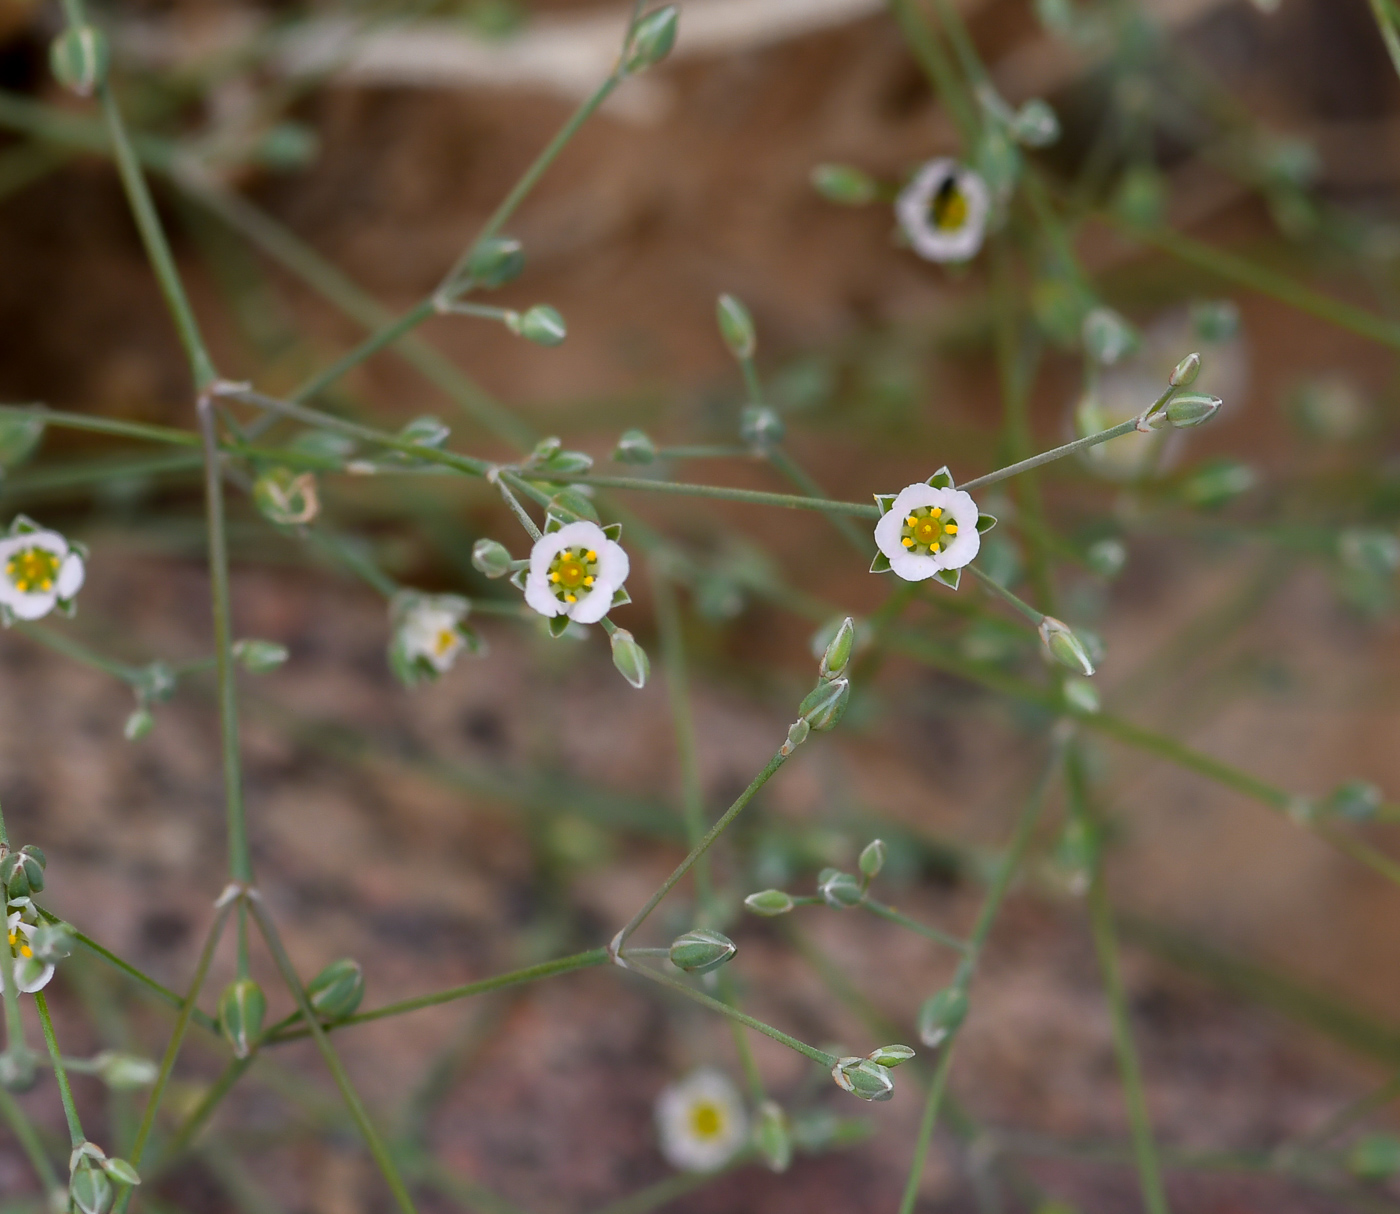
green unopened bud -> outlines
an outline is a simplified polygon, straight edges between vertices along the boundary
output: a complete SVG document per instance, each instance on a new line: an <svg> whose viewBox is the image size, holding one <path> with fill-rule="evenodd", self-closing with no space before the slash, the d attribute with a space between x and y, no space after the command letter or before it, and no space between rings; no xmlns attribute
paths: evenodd
<svg viewBox="0 0 1400 1214"><path fill-rule="evenodd" d="M800 718L789 727L786 740L781 749L782 754L789 755L798 747L806 741L811 731L811 727L805 718Z"/></svg>
<svg viewBox="0 0 1400 1214"><path fill-rule="evenodd" d="M1098 691L1087 679L1071 677L1065 680L1062 690L1064 702L1071 711L1087 714L1094 714L1100 711L1101 703Z"/></svg>
<svg viewBox="0 0 1400 1214"><path fill-rule="evenodd" d="M1015 114L1010 125L1012 136L1023 145L1037 148L1049 146L1059 140L1061 128L1056 111L1045 101L1039 98L1025 102Z"/></svg>
<svg viewBox="0 0 1400 1214"><path fill-rule="evenodd" d="M567 336L566 324L561 314L550 305L534 305L522 314L511 311L506 313L504 322L511 332L537 344L549 347L560 345Z"/></svg>
<svg viewBox="0 0 1400 1214"><path fill-rule="evenodd" d="M21 1043L14 1042L0 1056L0 1087L10 1092L20 1093L33 1089L38 1078L38 1056Z"/></svg>
<svg viewBox="0 0 1400 1214"><path fill-rule="evenodd" d="M141 741L150 734L154 725L154 716L148 708L141 706L131 712L123 726L123 735L127 741L133 742Z"/></svg>
<svg viewBox="0 0 1400 1214"><path fill-rule="evenodd" d="M495 579L508 575L512 570L513 559L507 549L496 540L482 537L475 542L472 549L471 559L473 567L490 579Z"/></svg>
<svg viewBox="0 0 1400 1214"><path fill-rule="evenodd" d="M0 474L23 463L37 448L45 430L45 423L41 417L11 414L0 416Z"/></svg>
<svg viewBox="0 0 1400 1214"><path fill-rule="evenodd" d="M63 86L80 96L88 97L105 82L110 58L109 46L105 34L94 26L84 24L70 27L54 39L50 46L50 66L54 76Z"/></svg>
<svg viewBox="0 0 1400 1214"><path fill-rule="evenodd" d="M834 728L844 714L849 701L850 689L849 679L841 678L822 682L807 695L798 707L802 718L813 730L824 731Z"/></svg>
<svg viewBox="0 0 1400 1214"><path fill-rule="evenodd" d="M868 1060L886 1068L891 1069L913 1058L916 1052L910 1047L900 1044L881 1046L866 1056Z"/></svg>
<svg viewBox="0 0 1400 1214"><path fill-rule="evenodd" d="M751 315L746 307L737 297L723 293L718 299L716 312L719 330L726 345L735 358L742 361L753 358L756 347L756 331Z"/></svg>
<svg viewBox="0 0 1400 1214"><path fill-rule="evenodd" d="M951 986L937 992L924 1002L918 1014L917 1024L920 1040L929 1048L936 1048L959 1029L965 1018L968 1010L968 997L962 986Z"/></svg>
<svg viewBox="0 0 1400 1214"><path fill-rule="evenodd" d="M849 662L853 649L855 637L855 628L853 618L847 615L841 623L835 635L827 645L820 662L819 673L822 678L828 680L836 678L843 674Z"/></svg>
<svg viewBox="0 0 1400 1214"><path fill-rule="evenodd" d="M1339 785L1328 797L1325 803L1326 812L1357 822L1370 821L1375 817L1384 800L1382 792L1376 785L1364 780L1353 780Z"/></svg>
<svg viewBox="0 0 1400 1214"><path fill-rule="evenodd" d="M108 1214L114 1195L110 1179L98 1163L83 1157L74 1169L69 1183L69 1198L75 1210L82 1214Z"/></svg>
<svg viewBox="0 0 1400 1214"><path fill-rule="evenodd" d="M649 677L649 659L645 651L635 639L632 633L626 629L616 628L610 636L613 662L617 670L632 687L639 689L645 687Z"/></svg>
<svg viewBox="0 0 1400 1214"><path fill-rule="evenodd" d="M1075 816L1066 823L1054 847L1053 854L1053 866L1070 894L1080 896L1087 892L1098 851L1098 835L1091 823L1081 817Z"/></svg>
<svg viewBox="0 0 1400 1214"><path fill-rule="evenodd" d="M1258 478L1251 466L1225 458L1209 461L1190 474L1180 485L1181 495L1188 504L1205 509L1219 508L1250 490L1256 485Z"/></svg>
<svg viewBox="0 0 1400 1214"><path fill-rule="evenodd" d="M639 429L630 429L621 435L612 457L617 462L635 464L650 464L656 459L656 448L649 436Z"/></svg>
<svg viewBox="0 0 1400 1214"><path fill-rule="evenodd" d="M17 899L41 891L44 887L44 872L46 861L41 851L31 846L7 854L0 862L0 883L5 889L10 899Z"/></svg>
<svg viewBox="0 0 1400 1214"><path fill-rule="evenodd" d="M1085 676L1093 676L1094 666L1085 645L1067 625L1054 617L1045 616L1038 630L1044 648L1048 656L1063 666Z"/></svg>
<svg viewBox="0 0 1400 1214"><path fill-rule="evenodd" d="M141 1182L139 1174L132 1164L122 1158L112 1157L102 1161L101 1168L115 1183L127 1186L138 1186Z"/></svg>
<svg viewBox="0 0 1400 1214"><path fill-rule="evenodd" d="M264 995L257 983L245 977L232 983L224 991L219 1002L218 1017L221 1031L231 1047L236 1058L243 1059L248 1057L257 1043L261 1033L266 1007Z"/></svg>
<svg viewBox="0 0 1400 1214"><path fill-rule="evenodd" d="M674 45L678 29L679 9L674 5L669 5L647 15L636 24L624 58L624 68L627 73L635 73L648 69L665 59L670 53Z"/></svg>
<svg viewBox="0 0 1400 1214"><path fill-rule="evenodd" d="M874 839L860 853L858 864L861 874L868 879L873 879L883 868L886 858L886 847L882 840Z"/></svg>
<svg viewBox="0 0 1400 1214"><path fill-rule="evenodd" d="M775 1173L781 1173L787 1170L792 1161L793 1147L789 1121L782 1107L772 1100L766 1100L759 1106L755 1134L755 1144L766 1166Z"/></svg>
<svg viewBox="0 0 1400 1214"><path fill-rule="evenodd" d="M252 498L259 511L272 523L282 526L306 525L313 521L321 511L315 475L310 472L298 473L289 468L277 467L269 470L258 477L253 485Z"/></svg>
<svg viewBox="0 0 1400 1214"><path fill-rule="evenodd" d="M417 446L438 449L442 448L451 434L451 428L436 415L421 415L412 419L401 428L397 436L400 441Z"/></svg>
<svg viewBox="0 0 1400 1214"><path fill-rule="evenodd" d="M362 968L356 960L346 958L330 963L307 984L306 992L313 1009L325 1020L338 1020L350 1016L357 1010L364 996L365 984Z"/></svg>
<svg viewBox="0 0 1400 1214"><path fill-rule="evenodd" d="M1113 309L1101 306L1093 309L1085 316L1082 325L1082 333L1085 349L1094 361L1105 366L1114 365L1135 348L1138 343L1137 335L1130 324Z"/></svg>
<svg viewBox="0 0 1400 1214"><path fill-rule="evenodd" d="M1191 428L1202 424L1210 420L1217 414L1223 403L1220 398L1205 394L1190 393L1176 396L1169 402L1164 411L1166 420L1175 428Z"/></svg>
<svg viewBox="0 0 1400 1214"><path fill-rule="evenodd" d="M1364 1137L1355 1143L1347 1156L1347 1167L1355 1176L1370 1180L1385 1180L1400 1173L1400 1140L1393 1135L1385 1133L1375 1133Z"/></svg>
<svg viewBox="0 0 1400 1214"><path fill-rule="evenodd" d="M1121 540L1111 537L1096 541L1085 550L1085 560L1095 573L1102 577L1111 579L1117 576L1125 566L1128 555L1127 548Z"/></svg>
<svg viewBox="0 0 1400 1214"><path fill-rule="evenodd" d="M859 905L865 898L865 892L859 879L852 874L832 868L822 869L818 876L818 892L828 906L837 909L849 909Z"/></svg>
<svg viewBox="0 0 1400 1214"><path fill-rule="evenodd" d="M869 1059L849 1057L840 1059L832 1069L832 1077L838 1086L861 1099L869 1101L884 1101L892 1099L894 1084L887 1068Z"/></svg>
<svg viewBox="0 0 1400 1214"><path fill-rule="evenodd" d="M720 932L709 929L694 929L678 937L670 946L669 957L674 966L689 973L702 974L717 969L729 961L736 954L737 948L733 941Z"/></svg>
<svg viewBox="0 0 1400 1214"><path fill-rule="evenodd" d="M774 409L765 405L748 405L742 411L740 421L740 434L743 441L750 446L761 450L775 446L782 441L785 433L785 427L780 417Z"/></svg>
<svg viewBox="0 0 1400 1214"><path fill-rule="evenodd" d="M841 164L819 164L811 171L810 180L815 190L830 202L847 206L863 206L875 200L878 193L877 183L870 175L853 166Z"/></svg>
<svg viewBox="0 0 1400 1214"><path fill-rule="evenodd" d="M256 674L269 673L283 665L289 659L289 651L286 646L279 643L261 639L244 639L235 643L232 648L233 655L248 672Z"/></svg>
<svg viewBox="0 0 1400 1214"><path fill-rule="evenodd" d="M513 238L497 236L482 240L473 248L467 262L466 273L473 284L488 289L497 288L513 280L521 274L525 267L525 259L521 242Z"/></svg>
<svg viewBox="0 0 1400 1214"><path fill-rule="evenodd" d="M773 917L791 912L795 904L793 898L785 892L777 889L768 889L748 895L744 900L744 905L753 913L766 917Z"/></svg>
<svg viewBox="0 0 1400 1214"><path fill-rule="evenodd" d="M1188 387L1194 382L1198 375L1201 367L1201 358L1199 353L1192 352L1179 362L1169 378L1169 384L1173 387Z"/></svg>
<svg viewBox="0 0 1400 1214"><path fill-rule="evenodd" d="M1233 339L1238 332L1240 324L1239 306L1229 299L1198 303L1192 306L1190 313L1193 328L1198 338L1208 343L1222 343Z"/></svg>
<svg viewBox="0 0 1400 1214"><path fill-rule="evenodd" d="M122 1091L152 1086L159 1074L158 1065L152 1060L135 1055L116 1051L104 1051L93 1058L95 1072L110 1089Z"/></svg>
<svg viewBox="0 0 1400 1214"><path fill-rule="evenodd" d="M29 938L30 949L35 959L45 964L55 964L71 955L76 944L72 929L66 924L60 923L56 924L40 923Z"/></svg>

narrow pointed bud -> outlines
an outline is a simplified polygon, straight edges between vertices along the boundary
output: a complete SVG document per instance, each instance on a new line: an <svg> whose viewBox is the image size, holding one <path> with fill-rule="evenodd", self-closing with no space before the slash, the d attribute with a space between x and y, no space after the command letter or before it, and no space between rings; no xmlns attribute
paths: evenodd
<svg viewBox="0 0 1400 1214"><path fill-rule="evenodd" d="M152 1086L158 1076L160 1070L154 1061L136 1055L114 1051L103 1051L94 1060L96 1072L102 1081L111 1089L122 1091Z"/></svg>
<svg viewBox="0 0 1400 1214"><path fill-rule="evenodd" d="M1097 690L1092 683L1082 678L1071 677L1066 679L1061 690L1066 706L1075 712L1092 715L1100 711L1101 701Z"/></svg>
<svg viewBox="0 0 1400 1214"><path fill-rule="evenodd" d="M149 735L154 725L154 717L148 708L142 706L132 711L123 724L123 737L130 742L137 742Z"/></svg>
<svg viewBox="0 0 1400 1214"><path fill-rule="evenodd" d="M496 236L485 239L476 245L469 256L466 269L467 275L473 284L489 289L493 289L513 280L525 269L525 259L521 242L513 238Z"/></svg>
<svg viewBox="0 0 1400 1214"><path fill-rule="evenodd" d="M523 313L508 312L505 317L505 324L513 333L539 345L550 347L560 345L567 337L567 328L562 315L550 305L535 305Z"/></svg>
<svg viewBox="0 0 1400 1214"><path fill-rule="evenodd" d="M1106 307L1096 307L1087 314L1082 324L1082 337L1086 351L1098 364L1111 367L1138 346L1138 337L1132 326L1118 312Z"/></svg>
<svg viewBox="0 0 1400 1214"><path fill-rule="evenodd" d="M852 617L846 616L835 635L827 646L820 662L819 673L822 678L828 680L840 677L844 672L848 664L852 653L855 637L855 627Z"/></svg>
<svg viewBox="0 0 1400 1214"><path fill-rule="evenodd" d="M265 998L258 984L250 979L244 978L231 983L224 991L219 1002L218 1017L221 1031L231 1047L236 1058L243 1059L250 1055L260 1036L266 1009Z"/></svg>
<svg viewBox="0 0 1400 1214"><path fill-rule="evenodd" d="M511 571L513 560L509 551L496 540L483 537L475 542L472 549L471 559L473 567L489 579L497 579L508 575Z"/></svg>
<svg viewBox="0 0 1400 1214"><path fill-rule="evenodd" d="M232 648L233 657L240 662L248 672L258 674L272 672L284 664L289 658L289 652L286 646L275 642L258 639L243 639L235 643Z"/></svg>
<svg viewBox="0 0 1400 1214"><path fill-rule="evenodd" d="M1196 379L1201 367L1201 357L1199 353L1193 352L1185 357L1174 369L1169 379L1170 387L1189 387Z"/></svg>
<svg viewBox="0 0 1400 1214"><path fill-rule="evenodd" d="M1054 617L1046 616L1042 621L1038 630L1045 651L1057 663L1084 676L1093 676L1095 669L1085 645L1068 626Z"/></svg>
<svg viewBox="0 0 1400 1214"><path fill-rule="evenodd" d="M114 1182L128 1187L140 1185L141 1181L139 1174L132 1164L121 1158L111 1157L102 1161L101 1168Z"/></svg>
<svg viewBox="0 0 1400 1214"><path fill-rule="evenodd" d="M360 1005L365 991L365 983L362 968L356 960L345 958L336 961L327 966L308 983L306 990L309 1002L318 1015L327 1020L338 1020L352 1015Z"/></svg>
<svg viewBox="0 0 1400 1214"><path fill-rule="evenodd" d="M1373 820L1385 800L1380 788L1369 782L1361 780L1353 780L1340 785L1331 792L1324 804L1325 811L1353 821L1361 822Z"/></svg>
<svg viewBox="0 0 1400 1214"><path fill-rule="evenodd" d="M795 904L791 896L782 890L768 889L748 895L744 900L745 906L753 913L766 917L773 917L792 912Z"/></svg>
<svg viewBox="0 0 1400 1214"><path fill-rule="evenodd" d="M722 933L709 929L694 929L678 937L670 946L669 956L673 965L687 973L702 974L717 969L733 958L737 950L735 943Z"/></svg>
<svg viewBox="0 0 1400 1214"><path fill-rule="evenodd" d="M69 1186L69 1198L75 1211L79 1214L106 1214L111 1206L114 1194L110 1180L99 1165L84 1157L73 1170Z"/></svg>
<svg viewBox="0 0 1400 1214"><path fill-rule="evenodd" d="M900 1044L893 1044L877 1048L866 1056L868 1060L891 1070L900 1064L913 1058L916 1052L910 1047Z"/></svg>
<svg viewBox="0 0 1400 1214"><path fill-rule="evenodd" d="M88 97L105 82L110 58L108 43L104 33L93 25L83 24L67 28L50 44L50 66L54 76L62 85L79 96Z"/></svg>
<svg viewBox="0 0 1400 1214"><path fill-rule="evenodd" d="M952 986L935 993L921 1007L917 1022L920 1039L928 1048L936 1048L960 1027L967 1015L968 1001L965 990L959 986Z"/></svg>
<svg viewBox="0 0 1400 1214"><path fill-rule="evenodd" d="M832 868L821 870L818 876L818 892L828 906L837 909L849 909L859 905L864 899L866 895L861 883L854 875Z"/></svg>
<svg viewBox="0 0 1400 1214"><path fill-rule="evenodd" d="M868 879L873 879L880 872L884 865L886 857L886 847L882 840L874 839L860 853L858 864L861 874Z"/></svg>
<svg viewBox="0 0 1400 1214"><path fill-rule="evenodd" d="M611 648L614 665L632 687L639 689L645 687L649 677L649 659L645 651L636 641L632 633L625 629L618 628L614 630L611 636Z"/></svg>
<svg viewBox="0 0 1400 1214"><path fill-rule="evenodd" d="M787 1170L792 1161L793 1149L789 1121L782 1107L772 1100L766 1100L759 1106L755 1136L755 1144L767 1168L777 1174Z"/></svg>
<svg viewBox="0 0 1400 1214"><path fill-rule="evenodd" d="M849 680L841 678L821 683L805 697L799 706L801 717L813 730L824 731L834 728L844 714L849 700L850 688Z"/></svg>
<svg viewBox="0 0 1400 1214"><path fill-rule="evenodd" d="M886 1101L893 1097L893 1081L887 1068L868 1058L841 1058L832 1069L832 1076L838 1086L861 1099L869 1101Z"/></svg>
<svg viewBox="0 0 1400 1214"><path fill-rule="evenodd" d="M811 172L810 179L813 188L827 200L838 205L851 206L863 206L875 200L878 193L877 183L870 175L851 165L828 163L815 166Z"/></svg>
<svg viewBox="0 0 1400 1214"><path fill-rule="evenodd" d="M1175 428L1191 428L1202 424L1212 419L1219 411L1223 403L1221 398L1205 394L1193 394L1180 395L1172 399L1165 408L1165 415L1169 423Z"/></svg>
<svg viewBox="0 0 1400 1214"><path fill-rule="evenodd" d="M12 900L43 891L46 860L39 849L31 845L10 853L0 860L0 882Z"/></svg>
<svg viewBox="0 0 1400 1214"><path fill-rule="evenodd" d="M781 753L788 756L798 747L806 741L811 731L811 727L805 718L800 718L789 727L786 740L781 748Z"/></svg>
<svg viewBox="0 0 1400 1214"><path fill-rule="evenodd" d="M737 297L723 293L717 300L717 321L720 332L727 347L735 358L742 361L753 357L756 347L756 331L751 315L745 305Z"/></svg>
<svg viewBox="0 0 1400 1214"><path fill-rule="evenodd" d="M664 60L671 53L678 31L679 9L674 5L669 5L649 14L636 24L624 58L624 71L629 74L645 70Z"/></svg>
<svg viewBox="0 0 1400 1214"><path fill-rule="evenodd" d="M767 405L748 405L742 411L740 421L740 435L742 440L751 447L761 450L772 447L781 442L785 434L785 426L777 412Z"/></svg>
<svg viewBox="0 0 1400 1214"><path fill-rule="evenodd" d="M631 429L621 435L612 457L615 462L637 464L650 464L656 460L656 448L649 436L639 429Z"/></svg>

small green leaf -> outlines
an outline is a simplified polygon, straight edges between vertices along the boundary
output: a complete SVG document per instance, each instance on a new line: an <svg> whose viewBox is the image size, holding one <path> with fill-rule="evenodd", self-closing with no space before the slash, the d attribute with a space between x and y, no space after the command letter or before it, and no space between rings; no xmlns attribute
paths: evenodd
<svg viewBox="0 0 1400 1214"><path fill-rule="evenodd" d="M611 603L611 607L616 607L626 605L632 601L630 594L624 586L617 589L614 593Z"/></svg>
<svg viewBox="0 0 1400 1214"><path fill-rule="evenodd" d="M954 487L954 480L946 464L933 474L926 482L929 486L941 489Z"/></svg>
<svg viewBox="0 0 1400 1214"><path fill-rule="evenodd" d="M620 542L623 527L621 523L615 522L603 526L602 529L606 537L614 542Z"/></svg>
<svg viewBox="0 0 1400 1214"><path fill-rule="evenodd" d="M989 514L983 513L979 514L976 526L979 533L986 533L996 526L997 522L996 517Z"/></svg>
<svg viewBox="0 0 1400 1214"><path fill-rule="evenodd" d="M882 552L877 554L871 564L869 571L873 573L881 573L890 571L890 562L888 557Z"/></svg>
<svg viewBox="0 0 1400 1214"><path fill-rule="evenodd" d="M874 498L881 515L888 513L897 495L895 494L873 494Z"/></svg>
<svg viewBox="0 0 1400 1214"><path fill-rule="evenodd" d="M933 575L935 579L954 590L958 589L961 575L961 568L953 570L939 570Z"/></svg>
<svg viewBox="0 0 1400 1214"><path fill-rule="evenodd" d="M571 621L567 615L562 614L549 618L548 626L551 636L557 638L563 635L569 626Z"/></svg>

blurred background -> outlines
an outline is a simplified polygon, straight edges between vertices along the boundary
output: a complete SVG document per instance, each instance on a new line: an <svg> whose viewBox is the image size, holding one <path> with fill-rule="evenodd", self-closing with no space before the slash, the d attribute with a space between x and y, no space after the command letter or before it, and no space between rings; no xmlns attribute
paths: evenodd
<svg viewBox="0 0 1400 1214"><path fill-rule="evenodd" d="M1292 817L1140 751L1094 739L1131 1008L1174 1210L1224 1214L1400 1209L1400 1187L1346 1163L1360 1136L1393 1129L1384 1100L1305 1168L1282 1153L1400 1067L1400 952L1394 888L1294 820L1345 780L1400 791L1400 637L1395 620L1400 477L1394 349L1227 277L1191 249L1222 249L1400 327L1400 86L1366 0L1144 0L1140 5L960 0L978 49L1007 101L1049 100L1064 134L1035 158L1055 184L1096 295L1137 326L1139 350L1101 379L1096 405L1114 422L1144 406L1180 356L1199 348L1221 417L1146 457L1131 437L1042 477L1063 617L1100 638L1103 706L1297 794ZM960 481L1005 463L990 258L950 271L903 248L888 201L840 207L811 186L817 164L851 163L892 188L930 156L959 154L956 131L890 16L871 0L689 0L672 60L620 89L571 144L507 229L525 245L527 271L490 302L558 307L570 336L548 351L471 317L437 318L327 391L323 407L391 430L428 413L453 426L452 449L505 460L513 447L478 422L499 407L526 439L551 434L607 463L620 431L638 426L665 443L735 444L745 388L713 322L717 294L738 294L756 317L759 367L791 452L833 497L865 502L949 464ZM652 562L634 559L633 603L616 614L653 654L654 681L636 693L613 671L601 639L556 641L515 619L484 619L490 652L411 692L390 675L385 598L318 547L272 527L232 495L235 633L285 643L291 661L245 686L247 786L258 880L303 973L346 955L364 964L370 1007L604 943L683 854L677 752L656 633ZM570 111L610 69L627 14L616 3L479 0L360 6L174 0L95 8L193 303L225 375L283 394L429 292ZM598 969L345 1031L337 1039L358 1086L413 1166L424 1211L853 1211L897 1206L922 1105L912 1082L888 1104L857 1107L804 1061L761 1037L753 1046L773 1095L808 1118L813 1149L778 1177L752 1162L704 1183L673 1173L656 1148L652 1106L663 1086L703 1062L739 1074L727 1025L624 975ZM1043 671L1031 633L938 589L913 604L905 623L953 656L939 667L872 652L842 728L803 749L719 850L745 1008L809 1041L866 1052L872 1014L910 1041L919 1001L950 978L954 959L878 920L817 909L778 922L739 917L738 898L768 885L803 890L878 834L890 847L886 899L920 920L965 933L1038 763L1048 714L967 677L967 670ZM226 866L213 680L186 678L142 742L124 740L131 687L13 630L0 636L0 796L12 837L48 851L47 906L175 989L186 984ZM189 375L88 104L62 92L46 67L56 6L0 0L0 400L192 428ZM1054 812L992 938L951 1078L958 1111L935 1139L919 1210L1140 1209L1101 978ZM660 495L616 495L707 572L684 588L684 625L707 818L715 817L769 757L813 675L812 634L838 610L868 616L888 593L820 516ZM50 428L38 453L0 478L3 521L21 511L92 547L78 618L54 628L121 663L197 661L211 646L198 471L160 465L150 448ZM140 1195L151 1211L370 1214L390 1204L310 1045L261 1058L191 1152ZM444 478L324 478L322 516L399 585L508 600L468 559L481 535L523 548L509 516L483 485ZM159 1058L171 1017L109 967L80 953L51 988L66 1054L120 1047ZM1073 438L1084 391L1083 354L1056 329L1055 275L1029 264L1020 286L1045 340L1028 407L1037 450ZM1029 595L1018 499L1011 489L982 503L1003 519L982 559ZM193 1033L168 1100L176 1115L197 1103L227 1057L217 1039ZM142 1101L75 1078L99 1142L129 1134ZM39 1191L18 1144L0 1127L0 1210L35 1209ZM759 460L685 463L678 478L782 490L786 482ZM62 1113L49 1081L21 1099L61 1154ZM1133 234L1144 213L1197 243L1185 250ZM692 925L684 887L657 914L671 935ZM1081 37L1072 21L1101 12L1110 34ZM1355 836L1385 849L1386 827L1362 825Z"/></svg>

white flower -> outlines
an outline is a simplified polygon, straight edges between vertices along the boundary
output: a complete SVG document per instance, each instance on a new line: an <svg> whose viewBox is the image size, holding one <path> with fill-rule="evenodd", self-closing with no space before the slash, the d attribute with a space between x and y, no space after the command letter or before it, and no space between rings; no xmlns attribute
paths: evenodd
<svg viewBox="0 0 1400 1214"><path fill-rule="evenodd" d="M926 163L898 196L895 209L899 224L916 252L925 259L940 262L964 262L974 257L982 245L990 208L990 196L986 185L980 175L950 158L939 158Z"/></svg>
<svg viewBox="0 0 1400 1214"><path fill-rule="evenodd" d="M463 652L476 654L484 651L484 643L465 622L470 610L470 601L457 595L429 595L405 589L396 594L390 605L393 634L390 646L390 665L405 684L411 686L423 678L433 679L449 670Z"/></svg>
<svg viewBox="0 0 1400 1214"><path fill-rule="evenodd" d="M721 1169L745 1144L748 1137L747 1117L740 1095L724 1073L704 1067L662 1091L657 1100L655 1114L662 1153L673 1166L686 1171L706 1172Z"/></svg>
<svg viewBox="0 0 1400 1214"><path fill-rule="evenodd" d="M33 993L45 987L53 976L55 967L51 962L40 962L34 958L30 942L38 926L24 921L23 912L29 904L26 898L18 909L11 909L6 917L7 935L7 951L3 959L8 963L0 966L0 992L4 991L7 973L14 972L17 977L17 988L20 993Z"/></svg>
<svg viewBox="0 0 1400 1214"><path fill-rule="evenodd" d="M56 606L67 609L83 583L85 574L83 552L57 532L41 529L21 515L11 526L9 535L0 541L0 615L6 624L14 619L36 620L48 614Z"/></svg>
<svg viewBox="0 0 1400 1214"><path fill-rule="evenodd" d="M932 577L941 570L954 570L966 565L975 557L980 547L979 510L969 493L951 488L937 488L921 482L908 486L896 496L890 508L877 523L874 533L877 546L889 562L890 569L904 580L919 581Z"/></svg>
<svg viewBox="0 0 1400 1214"><path fill-rule="evenodd" d="M596 524L588 521L575 521L544 535L533 545L525 588L525 600L532 609L548 617L565 615L579 624L594 624L609 612L615 594L624 584L630 569L627 553Z"/></svg>

